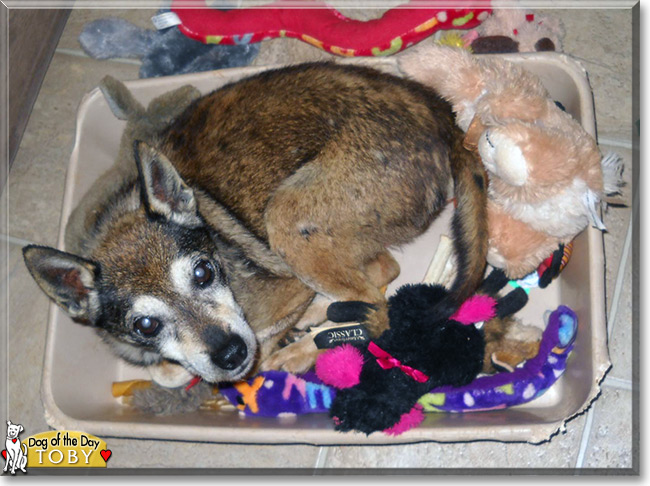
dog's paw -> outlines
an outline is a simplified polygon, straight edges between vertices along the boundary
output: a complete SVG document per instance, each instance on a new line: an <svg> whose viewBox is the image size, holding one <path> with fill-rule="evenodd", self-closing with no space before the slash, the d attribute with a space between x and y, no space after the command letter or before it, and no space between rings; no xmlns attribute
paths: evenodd
<svg viewBox="0 0 650 486"><path fill-rule="evenodd" d="M301 329L294 327L287 332L278 342L278 346L282 348L287 346L290 344L297 342L301 340L311 331L311 326L306 329Z"/></svg>
<svg viewBox="0 0 650 486"><path fill-rule="evenodd" d="M281 370L296 374L304 373L310 370L314 365L317 358L321 352L316 346L313 339L310 335L306 335L301 340L291 343L277 351L264 361L260 367L262 371L277 370Z"/></svg>

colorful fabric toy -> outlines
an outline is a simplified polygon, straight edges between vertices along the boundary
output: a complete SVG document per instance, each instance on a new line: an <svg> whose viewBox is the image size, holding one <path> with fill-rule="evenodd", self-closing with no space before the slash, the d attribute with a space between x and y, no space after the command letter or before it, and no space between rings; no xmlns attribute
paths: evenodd
<svg viewBox="0 0 650 486"><path fill-rule="evenodd" d="M560 244L559 248L553 252L553 254L541 262L536 271L538 278L538 285L540 288L544 288L549 285L552 280L559 275L559 274L565 267L567 265L573 251L573 241L566 244Z"/></svg>
<svg viewBox="0 0 650 486"><path fill-rule="evenodd" d="M434 389L420 398L417 403L427 412L470 412L500 409L522 404L541 396L564 373L577 331L578 325L577 315L569 307L560 306L550 314L537 356L527 361L523 366L512 371L478 378L468 385L457 387L445 386Z"/></svg>
<svg viewBox="0 0 650 486"><path fill-rule="evenodd" d="M467 300L448 319L430 311L432 307L443 299L447 292L443 286L422 284L402 286L388 301L390 328L364 349L351 347L324 353L316 363L316 371L322 382L340 388L330 410L337 431L358 430L367 434L380 430L395 436L414 426L424 418L416 401L431 388L446 385L456 387L470 383L482 369L485 347L482 333L472 324L512 314L524 306L529 298L523 289L517 288L498 300L487 294L495 294L509 279L497 269L483 283L478 294ZM342 370L339 364L346 353L357 357L362 366L356 383L348 378L341 380L341 373L349 374L349 365ZM331 305L329 315L338 314L349 303L339 302ZM349 316L357 321L363 316Z"/></svg>
<svg viewBox="0 0 650 486"><path fill-rule="evenodd" d="M468 384L457 388L450 386L436 387L420 396L411 411L403 416L399 427L388 428L385 432L397 435L420 423L426 412L471 412L501 409L526 403L539 397L553 385L564 373L577 332L578 322L576 314L567 306L560 306L548 315L547 327L542 336L538 354L515 371L479 377ZM220 391L242 414L250 416L275 417L294 414L327 413L340 390L326 385L312 373L299 376L280 371L263 372L243 385L222 387ZM332 356L324 355L321 359L339 359L350 352L344 347L334 348ZM358 376L347 384L359 382ZM395 373L402 370L394 367ZM366 404L364 411L371 404Z"/></svg>
<svg viewBox="0 0 650 486"><path fill-rule="evenodd" d="M178 17L180 31L191 38L209 44L245 45L277 37L295 38L339 56L384 56L396 53L422 40L438 30L447 29L472 29L490 14L491 8L419 8L417 0L410 1L406 8L402 6L389 10L379 19L364 21L349 19L326 3L317 1L311 2L310 8L302 9L285 0L275 1L261 8L248 8L220 11L212 9L184 9L182 0L174 0L170 8ZM472 3L457 1L451 3L460 7Z"/></svg>
<svg viewBox="0 0 650 486"><path fill-rule="evenodd" d="M267 371L259 374L250 380L237 383L231 386L221 387L220 392L226 398L241 412L247 415L269 417L275 417L289 415L327 412L335 395L335 390L323 384L313 372L299 376L282 371Z"/></svg>

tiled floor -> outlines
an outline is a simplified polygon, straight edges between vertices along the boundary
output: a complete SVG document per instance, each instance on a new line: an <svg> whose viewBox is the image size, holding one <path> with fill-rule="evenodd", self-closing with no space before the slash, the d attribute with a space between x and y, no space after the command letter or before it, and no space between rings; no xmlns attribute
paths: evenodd
<svg viewBox="0 0 650 486"><path fill-rule="evenodd" d="M632 326L631 183L626 189L627 208L610 208L604 219L609 231L605 236L609 347L613 367L604 382L602 394L588 412L569 421L565 432L540 445L485 442L445 444L433 443L399 446L370 447L257 446L204 444L143 440L111 439L111 467L165 467L172 456L176 467L224 468L233 467L357 468L362 467L445 468L605 468L624 469L633 467L632 426ZM9 350L8 417L17 417L33 431L47 431L39 394L48 303L29 276L22 262L20 247L29 242L54 245L57 237L65 174L74 138L76 108L83 94L96 86L101 78L108 73L123 80L138 78L138 63L132 60L96 61L85 57L76 40L83 25L90 20L115 15L147 28L153 10L73 10L47 74L10 174L8 193L3 193L2 204L8 204L8 220L1 243L8 276L8 291L0 293L1 299L8 298L9 330ZM626 180L631 181L632 153L632 10L624 7L619 9L556 9L543 12L561 18L565 26L564 52L575 56L588 71L595 98L599 140L604 151L615 150L626 160ZM327 58L327 54L299 41L281 39L265 42L253 64L258 65ZM376 16L378 12L348 9L347 14L365 19Z"/></svg>

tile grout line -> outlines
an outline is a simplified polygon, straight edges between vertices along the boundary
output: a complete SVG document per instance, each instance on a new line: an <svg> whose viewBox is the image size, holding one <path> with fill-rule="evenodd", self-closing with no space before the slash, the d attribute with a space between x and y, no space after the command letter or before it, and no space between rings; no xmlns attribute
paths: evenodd
<svg viewBox="0 0 650 486"><path fill-rule="evenodd" d="M31 241L1 233L0 234L0 238L6 241L11 244L21 245L19 246L34 245L38 243L36 243Z"/></svg>
<svg viewBox="0 0 650 486"><path fill-rule="evenodd" d="M324 468L327 461L329 451L329 447L321 446L319 449L314 467L316 469L322 469Z"/></svg>
<svg viewBox="0 0 650 486"><path fill-rule="evenodd" d="M594 414L593 403L587 412L586 417L586 422L582 434L579 452L576 461L575 468L582 468L584 462L587 446L588 446L590 433L593 426L593 416ZM632 389L632 381L612 377L608 377L602 382L603 386L628 390Z"/></svg>
<svg viewBox="0 0 650 486"><path fill-rule="evenodd" d="M633 384L631 380L613 377L606 377L602 385L611 388L621 389L630 391L632 390Z"/></svg>
<svg viewBox="0 0 650 486"><path fill-rule="evenodd" d="M82 50L69 48L55 48L55 53L93 60L98 61L105 61L116 62L124 64L137 65L142 65L141 61L133 59L123 58L96 59L88 55L84 52Z"/></svg>
<svg viewBox="0 0 650 486"><path fill-rule="evenodd" d="M593 420L593 403L587 413L586 422L582 434L579 451L576 461L575 468L582 468L586 452L586 450L589 440L589 436L592 428Z"/></svg>
<svg viewBox="0 0 650 486"><path fill-rule="evenodd" d="M627 149L632 150L633 146L632 142L624 140L620 140L598 137L598 146L602 145Z"/></svg>
<svg viewBox="0 0 650 486"><path fill-rule="evenodd" d="M619 263L614 291L612 298L612 305L608 317L608 342L611 338L616 321L622 289L624 282L626 270L625 269L629 258L632 236L632 232L634 217L633 211L630 215L630 219L628 225L628 229L625 240L623 249Z"/></svg>

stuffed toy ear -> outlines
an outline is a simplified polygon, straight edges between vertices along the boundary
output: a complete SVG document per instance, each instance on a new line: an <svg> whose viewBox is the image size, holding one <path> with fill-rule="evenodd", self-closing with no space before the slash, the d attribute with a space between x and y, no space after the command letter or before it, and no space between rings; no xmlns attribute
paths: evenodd
<svg viewBox="0 0 650 486"><path fill-rule="evenodd" d="M364 360L360 350L349 344L345 344L327 351L320 356L316 362L315 368L317 376L326 384L340 389L349 388L355 386L359 383L360 376Z"/></svg>
<svg viewBox="0 0 650 486"><path fill-rule="evenodd" d="M479 138L477 146L482 161L490 175L494 175L508 184L512 186L519 187L525 185L528 180L528 162L517 142L497 129L488 129L483 132Z"/></svg>
<svg viewBox="0 0 650 486"><path fill-rule="evenodd" d="M339 323L346 322L364 322L367 316L369 311L376 308L374 305L360 301L345 301L341 302L335 302L329 305L327 309L327 319L333 322Z"/></svg>

